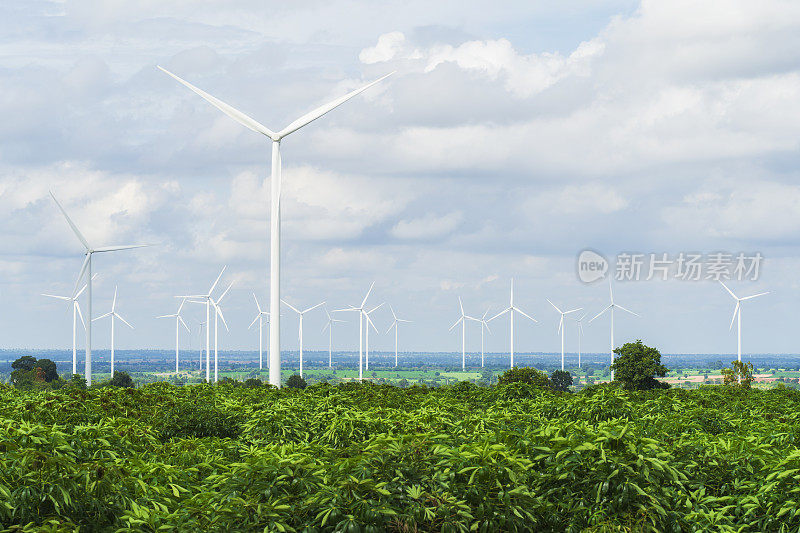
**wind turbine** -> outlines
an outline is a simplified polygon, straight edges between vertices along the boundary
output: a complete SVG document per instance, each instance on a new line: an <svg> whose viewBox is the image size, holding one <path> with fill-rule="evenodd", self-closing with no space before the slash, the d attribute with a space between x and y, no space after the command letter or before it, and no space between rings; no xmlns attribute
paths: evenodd
<svg viewBox="0 0 800 533"><path fill-rule="evenodd" d="M233 286L234 282L231 282L222 294L215 300L209 296L208 300L214 308L215 313L214 318L214 382L218 383L218 318L221 319L227 331L229 331L229 328L226 322L220 306L222 300Z"/></svg>
<svg viewBox="0 0 800 533"><path fill-rule="evenodd" d="M253 297L257 307L258 313L247 329L250 329L257 321L259 325L259 369L263 370L263 320L265 316L269 324L269 313L262 310L254 292ZM269 364L269 354L268 356L268 366Z"/></svg>
<svg viewBox="0 0 800 533"><path fill-rule="evenodd" d="M392 314L393 318L393 322L391 326L387 330L387 335L394 327L395 333L395 367L399 366L398 365L398 324L402 322L407 323L411 323L410 320L401 319L397 317L392 307L390 305L390 310Z"/></svg>
<svg viewBox="0 0 800 533"><path fill-rule="evenodd" d="M114 377L115 357L115 347L114 343L115 333L115 318L120 320L131 329L135 328L116 312L117 288L115 285L114 298L113 296L111 311L91 320L96 321L106 317L111 317L111 348L110 352L111 370L111 376Z"/></svg>
<svg viewBox="0 0 800 533"><path fill-rule="evenodd" d="M359 307L350 306L349 308L337 310L333 311L335 312L354 311L359 313L359 382L363 381L363 319L366 302L374 286L375 282L373 281Z"/></svg>
<svg viewBox="0 0 800 533"><path fill-rule="evenodd" d="M510 367L514 368L514 322L515 312L516 312L536 323L538 322L537 320L527 314L519 308L514 305L514 282L512 277L511 284L510 305L505 309L488 320L487 323L507 313L510 313Z"/></svg>
<svg viewBox="0 0 800 533"><path fill-rule="evenodd" d="M465 371L465 336L466 320L473 320L478 321L473 317L469 316L465 314L460 296L458 298L460 309L461 314L457 321L448 329L451 331L460 323L462 327L461 328L462 350L462 371Z"/></svg>
<svg viewBox="0 0 800 533"><path fill-rule="evenodd" d="M295 120L283 129L277 132L272 131L253 119L159 66L160 69L206 100L227 115L246 127L269 138L272 142L271 197L270 224L270 311L272 319L270 321L270 352L269 380L272 385L281 387L280 334L280 216L281 170L280 142L285 137L324 115L392 74L388 74L360 88L317 108Z"/></svg>
<svg viewBox="0 0 800 533"><path fill-rule="evenodd" d="M189 299L189 303L205 303L206 307L206 318L205 322L201 322L201 326L205 323L206 336L206 382L210 382L210 326L209 328L210 320L211 296L228 265L225 265L221 270L218 276L209 289L208 293L199 295L190 295L176 296L179 298ZM200 301L193 300L196 298L202 299ZM202 365L202 353L201 355L201 367Z"/></svg>
<svg viewBox="0 0 800 533"><path fill-rule="evenodd" d="M305 313L317 308L325 304L324 301L317 304L302 311L296 308L284 300L281 300L284 304L299 315L299 348L300 370L300 376L303 377L303 321Z"/></svg>
<svg viewBox="0 0 800 533"><path fill-rule="evenodd" d="M80 296L86 289L88 285L84 285L79 291L71 296L63 296L47 294L42 294L42 296L58 299L72 303L73 316L72 325L72 373L73 375L77 373L77 349L76 345L77 339L76 335L77 327L77 318L79 318L85 329L87 327L81 312L78 300ZM97 274L94 274L93 278L97 278Z"/></svg>
<svg viewBox="0 0 800 533"><path fill-rule="evenodd" d="M581 317L577 319L573 319L576 323L577 328L578 346L578 368L581 369L581 341L583 334L583 326L582 322L588 314L584 313Z"/></svg>
<svg viewBox="0 0 800 533"><path fill-rule="evenodd" d="M769 292L764 292L749 296L740 298L735 295L731 289L729 289L720 279L720 283L732 297L736 300L736 304L729 329L731 330L735 319L737 322L737 357L739 362L741 362L741 302L747 300L755 298L764 295L769 294Z"/></svg>
<svg viewBox="0 0 800 533"><path fill-rule="evenodd" d="M490 308L488 308L484 313L480 319L469 317L475 321L480 322L481 326L481 367L484 368L484 329L491 334L491 331L488 325L488 320L487 322L486 317L489 312Z"/></svg>
<svg viewBox="0 0 800 533"><path fill-rule="evenodd" d="M85 375L87 386L91 386L92 382L91 334L92 330L92 257L94 253L102 253L144 247L149 245L129 245L109 246L96 248L92 247L78 229L51 191L50 194L78 239L86 249L85 254L85 258L83 263L73 292L77 291L77 289L85 273L87 273L87 319L85 323L86 335L85 360Z"/></svg>
<svg viewBox="0 0 800 533"><path fill-rule="evenodd" d="M590 323L602 315L607 311L611 311L610 315L611 319L611 352L610 350L611 365L613 365L614 359L614 311L616 307L635 316L640 317L640 315L614 302L611 281L609 279L610 301L611 303L588 322ZM614 372L612 369L611 374L611 379L613 382L614 376Z"/></svg>
<svg viewBox="0 0 800 533"><path fill-rule="evenodd" d="M332 368L332 332L333 324L338 322L343 323L346 321L342 320L333 318L328 311L327 308L324 308L328 320L322 331L324 333L327 328L329 335L329 368Z"/></svg>
<svg viewBox="0 0 800 533"><path fill-rule="evenodd" d="M369 311L364 311L364 315L367 325L365 335L365 358L366 362L365 367L368 372L369 369L369 331L370 325L376 333L379 333L374 323L371 319L370 314L385 304L383 302Z"/></svg>
<svg viewBox="0 0 800 533"><path fill-rule="evenodd" d="M187 299L183 298L176 313L158 316L155 318L175 318L175 339L176 343L175 352L175 373L179 373L179 329L181 325L191 334L191 332L188 326L184 321L180 314Z"/></svg>
<svg viewBox="0 0 800 533"><path fill-rule="evenodd" d="M551 306L555 308L558 313L560 313L560 319L557 332L561 334L561 370L564 371L565 345L565 316L572 313L582 310L582 308L577 308L567 311L563 311L556 306L553 302L548 299L546 299Z"/></svg>

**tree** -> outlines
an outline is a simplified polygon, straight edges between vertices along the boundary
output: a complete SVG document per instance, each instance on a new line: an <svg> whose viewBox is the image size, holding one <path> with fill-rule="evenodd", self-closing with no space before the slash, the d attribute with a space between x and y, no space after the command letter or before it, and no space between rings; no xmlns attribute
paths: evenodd
<svg viewBox="0 0 800 533"><path fill-rule="evenodd" d="M551 373L550 378L551 383L554 390L565 392L569 390L569 387L573 382L571 374L567 371L560 370L556 370Z"/></svg>
<svg viewBox="0 0 800 533"><path fill-rule="evenodd" d="M41 368L44 374L44 381L49 383L55 380L59 379L56 364L52 360L44 358L46 359L39 359L35 365L37 368Z"/></svg>
<svg viewBox="0 0 800 533"><path fill-rule="evenodd" d="M19 370L27 372L32 370L36 367L37 359L31 356L22 356L13 362L11 366L13 370Z"/></svg>
<svg viewBox="0 0 800 533"><path fill-rule="evenodd" d="M68 383L68 387L83 390L87 389L87 381L82 375L78 374L73 374L71 378Z"/></svg>
<svg viewBox="0 0 800 533"><path fill-rule="evenodd" d="M305 389L307 385L306 381L298 374L294 374L288 378L286 383L286 387L291 388Z"/></svg>
<svg viewBox="0 0 800 533"><path fill-rule="evenodd" d="M753 372L754 367L751 362L744 363L737 360L731 362L731 368L723 368L721 371L723 378L724 385L733 386L737 386L743 388L750 388L751 384L754 379Z"/></svg>
<svg viewBox="0 0 800 533"><path fill-rule="evenodd" d="M669 370L660 362L661 354L657 349L644 345L640 339L633 343L627 343L613 351L617 356L611 367L615 374L614 381L620 382L626 390L647 390L659 388L669 388L668 384L656 380L655 376L664 377Z"/></svg>
<svg viewBox="0 0 800 533"><path fill-rule="evenodd" d="M498 385L504 385L516 382L520 382L544 388L551 388L551 382L549 378L545 373L530 367L515 367L504 372L498 379Z"/></svg>
<svg viewBox="0 0 800 533"><path fill-rule="evenodd" d="M113 376L109 382L109 386L128 388L134 388L135 384L133 380L130 375L126 372L115 371Z"/></svg>
<svg viewBox="0 0 800 533"><path fill-rule="evenodd" d="M262 380L261 380L257 378L248 378L248 379L244 381L244 387L249 388L257 388L262 386L263 384Z"/></svg>

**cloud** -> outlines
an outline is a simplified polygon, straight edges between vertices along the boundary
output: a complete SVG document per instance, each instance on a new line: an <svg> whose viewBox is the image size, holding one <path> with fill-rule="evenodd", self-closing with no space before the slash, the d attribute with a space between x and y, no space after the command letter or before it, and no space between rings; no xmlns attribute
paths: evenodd
<svg viewBox="0 0 800 533"><path fill-rule="evenodd" d="M453 212L444 215L438 216L432 214L422 217L408 220L404 219L400 220L391 230L391 234L396 238L404 240L427 240L441 238L451 233L460 225L464 218L463 212Z"/></svg>

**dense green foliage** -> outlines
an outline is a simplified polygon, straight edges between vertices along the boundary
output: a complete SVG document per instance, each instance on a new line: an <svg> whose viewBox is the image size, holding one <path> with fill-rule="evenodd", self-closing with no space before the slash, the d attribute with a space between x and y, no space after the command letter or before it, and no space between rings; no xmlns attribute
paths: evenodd
<svg viewBox="0 0 800 533"><path fill-rule="evenodd" d="M435 389L352 384L277 390L271 387L150 385L136 389L110 387L85 390L26 391L0 386L0 531L22 524L29 531L51 530L114 531L575 531L797 531L800 526L800 392L792 390L759 390L734 387L704 387L698 390L628 391L616 386L595 386L571 395L516 382L490 389L462 381L455 386Z"/></svg>
<svg viewBox="0 0 800 533"><path fill-rule="evenodd" d="M552 388L555 390L564 392L568 390L573 383L572 375L567 371L560 370L556 370L551 373L550 380Z"/></svg>
<svg viewBox="0 0 800 533"><path fill-rule="evenodd" d="M307 388L307 384L303 377L298 374L293 374L287 379L286 383L286 387L292 388L303 389Z"/></svg>
<svg viewBox="0 0 800 533"><path fill-rule="evenodd" d="M743 362L735 360L731 362L731 368L723 368L721 371L725 385L730 386L736 386L744 388L750 388L755 376L753 376L754 368L752 362Z"/></svg>
<svg viewBox="0 0 800 533"><path fill-rule="evenodd" d="M624 388L631 390L646 390L662 388L669 388L668 384L656 380L655 376L662 377L669 371L661 362L661 354L657 349L644 345L640 339L635 342L626 343L621 347L614 349L615 358L611 368L614 372L614 381L620 382Z"/></svg>
<svg viewBox="0 0 800 533"><path fill-rule="evenodd" d="M531 367L517 367L515 366L502 374L498 379L498 385L507 385L513 383L523 383L539 387L550 388L551 384L549 377L543 372Z"/></svg>
<svg viewBox="0 0 800 533"><path fill-rule="evenodd" d="M10 381L14 386L24 389L34 389L57 388L63 385L58 375L56 365L52 360L44 358L38 360L31 356L23 356L14 361L11 366L12 370L10 377ZM59 382L56 386L55 382Z"/></svg>

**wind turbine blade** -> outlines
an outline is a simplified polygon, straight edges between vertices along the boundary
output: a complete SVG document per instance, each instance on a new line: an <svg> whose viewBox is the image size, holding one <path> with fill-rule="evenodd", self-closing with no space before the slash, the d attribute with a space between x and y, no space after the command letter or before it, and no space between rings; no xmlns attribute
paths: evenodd
<svg viewBox="0 0 800 533"><path fill-rule="evenodd" d="M325 302L324 301L304 310L303 313L303 314L319 307L325 304Z"/></svg>
<svg viewBox="0 0 800 533"><path fill-rule="evenodd" d="M460 309L461 314L462 316L465 314L463 309L463 305L460 295L458 298Z"/></svg>
<svg viewBox="0 0 800 533"><path fill-rule="evenodd" d="M486 317L489 312L491 307L488 307L484 313L481 318L482 321L485 321Z"/></svg>
<svg viewBox="0 0 800 533"><path fill-rule="evenodd" d="M115 284L115 289L113 298L112 303L112 313L114 312L116 304L117 294L118 287Z"/></svg>
<svg viewBox="0 0 800 533"><path fill-rule="evenodd" d="M370 294L374 286L375 282L373 281L369 289L364 298L360 307L361 308L363 309Z"/></svg>
<svg viewBox="0 0 800 533"><path fill-rule="evenodd" d="M397 322L410 323L412 323L412 321L404 319L399 319L398 317Z"/></svg>
<svg viewBox="0 0 800 533"><path fill-rule="evenodd" d="M375 311L384 305L384 303L381 303L373 308L369 311L366 312L367 316L368 315Z"/></svg>
<svg viewBox="0 0 800 533"><path fill-rule="evenodd" d="M461 316L463 317L459 317L459 319L450 327L448 331L452 331L463 319L465 317Z"/></svg>
<svg viewBox="0 0 800 533"><path fill-rule="evenodd" d="M729 328L729 330L733 328L732 327L736 318L737 314L738 310L739 312L740 303L737 298L737 301L733 314Z"/></svg>
<svg viewBox="0 0 800 533"><path fill-rule="evenodd" d="M560 313L562 313L562 312L553 302L546 298L546 301L555 309Z"/></svg>
<svg viewBox="0 0 800 533"><path fill-rule="evenodd" d="M497 314L490 318L487 322L490 322L495 319L503 315L512 309L509 307Z"/></svg>
<svg viewBox="0 0 800 533"><path fill-rule="evenodd" d="M213 292L221 277L225 271L228 265L224 265L220 273L212 285L209 291L208 292L208 296L210 296ZM203 295L204 298L207 295Z"/></svg>
<svg viewBox="0 0 800 533"><path fill-rule="evenodd" d="M737 296L720 280L718 280L719 282L732 297L738 301L739 300Z"/></svg>
<svg viewBox="0 0 800 533"><path fill-rule="evenodd" d="M177 316L177 317L179 321L187 331L187 332L191 333L190 329L181 316Z"/></svg>
<svg viewBox="0 0 800 533"><path fill-rule="evenodd" d="M86 323L83 316L79 305L78 302L74 302L75 307L78 315L84 328L85 330L86 328Z"/></svg>
<svg viewBox="0 0 800 533"><path fill-rule="evenodd" d="M616 307L620 309L638 317L640 317L642 316L618 304L614 304L615 306Z"/></svg>
<svg viewBox="0 0 800 533"><path fill-rule="evenodd" d="M613 304L611 304L605 308L599 313L591 319L589 320L589 324L590 323L600 316L613 307Z"/></svg>
<svg viewBox="0 0 800 533"><path fill-rule="evenodd" d="M610 300L613 305L613 294L612 283L611 278L609 278L609 282Z"/></svg>
<svg viewBox="0 0 800 533"><path fill-rule="evenodd" d="M91 258L91 253L86 253L84 261L81 268L72 293L76 293L82 279L87 269L89 262Z"/></svg>
<svg viewBox="0 0 800 533"><path fill-rule="evenodd" d="M102 247L97 248L92 251L96 253L109 252L124 250L146 247L152 246L148 244L138 244L136 245L118 245Z"/></svg>
<svg viewBox="0 0 800 533"><path fill-rule="evenodd" d="M340 309L333 310L334 314L336 312L344 312L361 311L361 309L353 307L350 308Z"/></svg>
<svg viewBox="0 0 800 533"><path fill-rule="evenodd" d="M378 329L377 329L369 315L365 313L365 315L368 325L372 326L373 330L377 333L379 333Z"/></svg>
<svg viewBox="0 0 800 533"><path fill-rule="evenodd" d="M97 317L96 317L92 319L92 322L99 320L106 317L111 316L111 314L113 313L109 312Z"/></svg>
<svg viewBox="0 0 800 533"><path fill-rule="evenodd" d="M57 299L67 301L71 301L73 298L65 296L60 296L48 294L41 294L41 296L43 296Z"/></svg>
<svg viewBox="0 0 800 533"><path fill-rule="evenodd" d="M52 191L49 192L51 196L59 208L66 219L69 225L77 237L88 251L92 249L88 242L68 215L62 206L58 201L54 195Z"/></svg>
<svg viewBox="0 0 800 533"><path fill-rule="evenodd" d="M301 311L294 307L283 299L281 299L281 302L292 310L299 314L302 314Z"/></svg>
<svg viewBox="0 0 800 533"><path fill-rule="evenodd" d="M538 323L538 321L532 317L528 315L524 312L518 308L513 308L522 315L531 320L534 322Z"/></svg>
<svg viewBox="0 0 800 533"><path fill-rule="evenodd" d="M120 320L125 324L131 329L135 329L132 325L125 320L122 316L117 313L114 313L114 316Z"/></svg>
<svg viewBox="0 0 800 533"><path fill-rule="evenodd" d="M290 134L324 115L347 101L357 95L395 73L393 72L374 81L339 98L321 106L297 119L287 126L277 134L280 139Z"/></svg>
<svg viewBox="0 0 800 533"><path fill-rule="evenodd" d="M257 308L260 314L262 311L260 305L255 294L256 293L252 293L254 300L257 306Z"/></svg>
<svg viewBox="0 0 800 533"><path fill-rule="evenodd" d="M322 330L320 331L323 333L330 327L331 321L329 320L324 326Z"/></svg>
<svg viewBox="0 0 800 533"><path fill-rule="evenodd" d="M169 314L167 315L163 315L157 316L154 318L173 318L177 315Z"/></svg>
<svg viewBox="0 0 800 533"><path fill-rule="evenodd" d="M386 334L388 334L392 329L396 327L397 322L396 319L388 329L387 328Z"/></svg>
<svg viewBox="0 0 800 533"><path fill-rule="evenodd" d="M768 291L766 292L760 293L753 295L741 298L741 300L747 300L751 299L771 293Z"/></svg>
<svg viewBox="0 0 800 533"><path fill-rule="evenodd" d="M392 316L394 320L397 320L397 317L394 311L392 306L390 304L390 309Z"/></svg>
<svg viewBox="0 0 800 533"><path fill-rule="evenodd" d="M582 306L581 308L577 308L564 312L564 315L572 313L578 311L582 310Z"/></svg>
<svg viewBox="0 0 800 533"><path fill-rule="evenodd" d="M198 294L200 295L178 295L173 297L177 298L190 299L194 298L195 299L199 298L203 299L207 298L207 295L203 294Z"/></svg>
<svg viewBox="0 0 800 533"><path fill-rule="evenodd" d="M235 282L232 281L222 294L216 299L217 304L219 304L227 294L232 287Z"/></svg>
<svg viewBox="0 0 800 533"><path fill-rule="evenodd" d="M217 312L225 327L228 332L230 331L228 326L221 309L219 306L215 305L215 311Z"/></svg>
<svg viewBox="0 0 800 533"><path fill-rule="evenodd" d="M227 104L221 101L163 68L159 65L158 68L203 98L221 111L249 129L267 136L271 138L275 138L276 134L255 120Z"/></svg>
<svg viewBox="0 0 800 533"><path fill-rule="evenodd" d="M563 313L559 322L557 330L557 334L560 334L563 323L564 317Z"/></svg>
<svg viewBox="0 0 800 533"><path fill-rule="evenodd" d="M181 302L179 306L177 313L176 311L176 316L179 316L186 301L186 298L184 298Z"/></svg>
<svg viewBox="0 0 800 533"><path fill-rule="evenodd" d="M253 325L255 325L258 320L260 319L261 315L259 312L249 326L248 325L248 329L251 329Z"/></svg>
<svg viewBox="0 0 800 533"><path fill-rule="evenodd" d="M487 321L483 320L482 323L482 324L491 335L492 333L490 329Z"/></svg>

